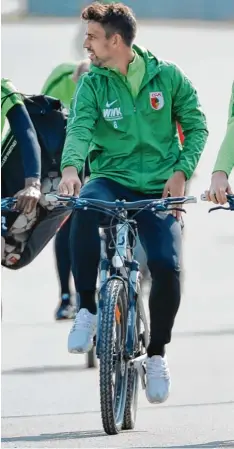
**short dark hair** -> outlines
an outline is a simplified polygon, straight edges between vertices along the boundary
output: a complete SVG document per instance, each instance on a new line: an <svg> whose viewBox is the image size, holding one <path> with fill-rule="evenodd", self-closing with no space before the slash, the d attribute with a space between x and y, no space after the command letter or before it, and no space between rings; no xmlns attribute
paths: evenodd
<svg viewBox="0 0 234 449"><path fill-rule="evenodd" d="M107 38L111 37L115 33L120 35L127 46L130 47L136 35L136 20L134 16L133 11L128 7L122 3L118 3L102 4L98 2L94 2L93 4L85 8L82 12L81 18L86 21L91 21L98 22L104 29L106 33Z"/></svg>

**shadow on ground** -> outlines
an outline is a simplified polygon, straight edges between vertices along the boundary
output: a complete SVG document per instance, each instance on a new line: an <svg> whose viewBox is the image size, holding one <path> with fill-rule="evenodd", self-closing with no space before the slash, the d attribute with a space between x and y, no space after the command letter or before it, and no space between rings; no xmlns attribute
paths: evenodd
<svg viewBox="0 0 234 449"><path fill-rule="evenodd" d="M106 437L110 437L104 431L100 430L94 430L90 431L67 432L47 434L43 434L32 436L23 436L4 438L1 439L2 443L33 442L38 442L54 440L68 440L75 439L79 440L80 439L91 438ZM134 431L128 431L128 433L144 433L147 431L138 431L140 432Z"/></svg>

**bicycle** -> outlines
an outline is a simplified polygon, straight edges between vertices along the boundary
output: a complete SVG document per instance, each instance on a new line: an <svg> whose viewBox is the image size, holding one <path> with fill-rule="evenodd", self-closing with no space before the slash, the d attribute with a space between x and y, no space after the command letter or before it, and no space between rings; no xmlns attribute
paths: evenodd
<svg viewBox="0 0 234 449"><path fill-rule="evenodd" d="M232 194L226 194L227 202L230 205L227 207L225 207L221 205L215 206L209 209L209 213L220 209L234 211L234 195ZM205 194L202 194L201 196L201 200L204 201L208 201Z"/></svg>
<svg viewBox="0 0 234 449"><path fill-rule="evenodd" d="M143 390L146 386L145 377L145 361L147 357L147 349L149 342L149 330L141 293L141 284L139 268L139 263L132 258L134 244L137 234L137 226L135 216L144 210L150 210L154 213L163 212L167 213L176 208L176 204L195 203L197 199L193 196L131 202L117 200L113 202L98 200L47 194L47 199L67 206L72 208L85 210L89 209L101 212L111 217L110 229L112 229L113 219L118 221L113 225L116 230L116 238L113 234L114 254L111 260L102 256L100 262L100 286L98 296L98 322L96 340L96 355L99 360L99 374L101 413L103 426L106 433L110 435L118 434L120 430L128 430L134 428L136 418L139 382L140 377ZM132 211L132 216L128 217L128 211ZM178 209L185 212L180 205Z"/></svg>

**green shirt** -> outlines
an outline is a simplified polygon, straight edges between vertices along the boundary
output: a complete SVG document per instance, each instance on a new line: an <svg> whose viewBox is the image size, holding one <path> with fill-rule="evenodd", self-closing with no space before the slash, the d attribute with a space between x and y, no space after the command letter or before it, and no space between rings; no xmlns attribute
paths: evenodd
<svg viewBox="0 0 234 449"><path fill-rule="evenodd" d="M70 108L70 104L75 91L76 85L72 78L72 76L78 64L72 63L64 63L57 66L51 73L45 82L42 89L42 93L59 99L64 105L68 109Z"/></svg>
<svg viewBox="0 0 234 449"><path fill-rule="evenodd" d="M9 79L2 78L1 81L1 135L3 130L5 122L6 116L9 111L14 105L19 104L23 105L24 104L21 96L17 91L15 87L11 82Z"/></svg>
<svg viewBox="0 0 234 449"><path fill-rule="evenodd" d="M110 69L92 66L90 72L82 75L78 83L70 111L61 165L62 170L67 166L75 166L79 173L89 153L91 179L102 177L113 179L121 184L134 190L150 193L161 192L167 180L172 176L175 171L183 171L188 180L193 173L206 143L208 133L205 116L203 112L195 89L191 82L175 64L165 61L160 61L148 51L142 48L134 46L136 53L145 60L145 73L137 97L134 97L119 75ZM177 131L176 121L181 124L185 137L183 148L180 143Z"/></svg>
<svg viewBox="0 0 234 449"><path fill-rule="evenodd" d="M234 81L232 87L232 92L230 101L229 105L228 120L227 128L225 136L220 148L216 161L213 172L218 171L223 171L229 176L231 172L234 167Z"/></svg>

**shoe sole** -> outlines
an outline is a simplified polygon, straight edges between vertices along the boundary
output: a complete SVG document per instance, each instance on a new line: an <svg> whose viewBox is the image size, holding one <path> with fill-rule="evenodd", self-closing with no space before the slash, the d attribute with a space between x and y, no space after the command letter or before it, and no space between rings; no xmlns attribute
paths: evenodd
<svg viewBox="0 0 234 449"><path fill-rule="evenodd" d="M161 399L152 400L152 398L148 398L150 397L148 395L146 391L146 397L149 403L154 404L159 404L163 403L168 399L169 395L169 392L167 396L160 400Z"/></svg>
<svg viewBox="0 0 234 449"><path fill-rule="evenodd" d="M84 354L89 352L93 347L93 343L88 347L89 348L85 350L82 348L71 348L73 349L68 348L68 352L74 354Z"/></svg>

